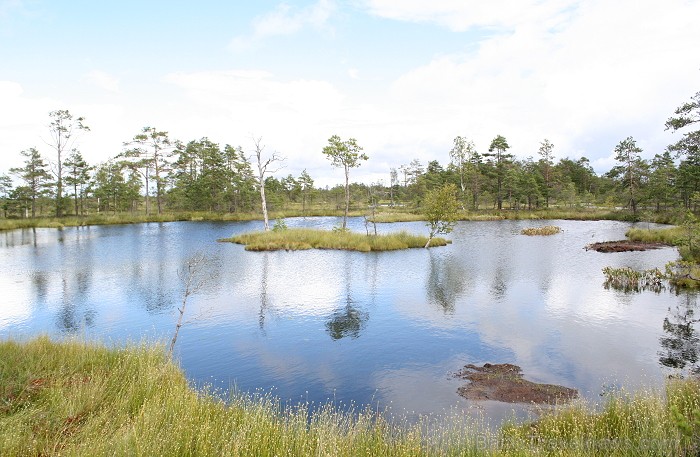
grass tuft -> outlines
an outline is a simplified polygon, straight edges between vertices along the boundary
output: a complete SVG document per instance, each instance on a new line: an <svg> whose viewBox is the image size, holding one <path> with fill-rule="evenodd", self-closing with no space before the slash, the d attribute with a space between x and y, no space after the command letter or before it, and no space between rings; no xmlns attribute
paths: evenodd
<svg viewBox="0 0 700 457"><path fill-rule="evenodd" d="M561 228L557 226L548 225L546 226L525 228L521 230L521 234L531 236L547 236L557 234L561 232Z"/></svg>

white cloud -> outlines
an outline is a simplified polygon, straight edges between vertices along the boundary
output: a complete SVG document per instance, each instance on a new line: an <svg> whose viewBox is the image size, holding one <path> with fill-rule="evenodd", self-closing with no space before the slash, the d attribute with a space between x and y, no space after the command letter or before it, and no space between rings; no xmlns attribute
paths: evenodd
<svg viewBox="0 0 700 457"><path fill-rule="evenodd" d="M97 87L107 91L116 93L119 92L119 79L114 76L100 70L93 70L85 75L85 80L91 84L95 85Z"/></svg>
<svg viewBox="0 0 700 457"><path fill-rule="evenodd" d="M80 135L75 144L89 163L96 164L114 156L121 151L122 142L134 135L142 125L135 124L134 115L127 115L124 107L110 104L90 103L68 103L63 99L37 97L25 92L24 88L19 83L12 81L0 81L0 104L3 108L0 112L0 157L4 160L0 166L0 174L10 168L20 166L23 159L19 152L35 146L46 160L54 160L54 155L44 140L48 139L49 112L58 109L67 109L76 116L84 116L91 131Z"/></svg>
<svg viewBox="0 0 700 457"><path fill-rule="evenodd" d="M320 0L316 3L298 10L285 3L279 4L275 10L254 20L252 24L252 31L249 35L237 36L231 43L231 48L235 50L246 49L270 37L295 34L307 26L317 29L324 29L336 6L332 0Z"/></svg>
<svg viewBox="0 0 700 457"><path fill-rule="evenodd" d="M565 20L567 11L575 4L575 0L498 0L485 2L477 0L435 0L428 2L421 0L365 0L364 5L371 14L390 19L413 22L424 22L435 23L455 31L465 31L473 27L502 28L511 28L518 25L536 22L541 22L548 27L556 26Z"/></svg>
<svg viewBox="0 0 700 457"><path fill-rule="evenodd" d="M700 3L679 2L620 2L588 1L580 4L564 27L552 29L534 21L517 23L505 18L501 25L511 24L513 29L484 39L474 52L439 57L405 74L393 83L391 93L396 104L402 104L404 113L412 113L413 123L428 132L424 139L437 143L439 136L462 134L474 137L480 147L485 148L492 137L500 133L508 138L514 152L523 158L536 153L539 142L546 137L555 142L557 154L577 156L599 156L611 153L616 141L630 135L646 140L649 158L668 144L670 138L663 131L664 119L697 88L699 74L696 60L689 59L700 40L700 31L693 18L700 17ZM408 2L404 9L395 3L394 17L401 18L401 11L409 21L420 10L429 16L452 9L456 15L462 2L437 2L437 6L421 8L418 2ZM484 12L483 24L489 23Z"/></svg>
<svg viewBox="0 0 700 457"><path fill-rule="evenodd" d="M23 91L22 86L18 83L11 81L0 81L0 100L6 101L12 99L17 99L22 95Z"/></svg>
<svg viewBox="0 0 700 457"><path fill-rule="evenodd" d="M322 185L342 182L342 174L331 169L320 152L330 136L355 137L371 159L353 172L352 180L388 180L388 170L418 157L425 165L429 159L446 164L452 140L456 135L466 135L483 151L497 133L506 136L514 153L521 158L536 154L540 141L551 139L558 157L586 155L598 171L608 171L615 143L631 134L651 157L675 138L663 130L664 119L700 87L696 43L700 43L700 31L694 18L700 17L700 1L526 1L512 5L503 1L484 5L470 1L371 0L364 3L372 14L401 21L433 23L451 30L490 28L488 35L453 33L454 40L464 42L464 52L439 54L444 33L433 42L434 58L417 62L414 68L389 82L368 77L368 68L358 56L339 57L342 79L331 81L312 76L292 79L265 71L169 72L157 91L142 80L124 82L98 69L82 75L83 80L112 93L128 86L132 92L120 91L118 101L108 93L46 90L51 99L23 92L23 86L11 81L0 82L0 152L15 157L18 151L36 145L40 147L50 109L65 109L86 117L93 131L81 138L81 147L87 158L92 152L103 161L121 150L121 144L147 124L170 131L172 137L185 141L208 135L214 141L250 147L250 135L262 136L269 150L277 150L289 159L283 172L297 174L304 167ZM281 6L253 23L250 37L240 44L253 44L273 36L327 27L336 3L322 0L306 7ZM370 49L365 51L372 60L379 57ZM96 95L119 106L94 100ZM25 85L26 90L40 90L37 86ZM324 74L340 74L335 67Z"/></svg>
<svg viewBox="0 0 700 457"><path fill-rule="evenodd" d="M22 11L24 8L24 0L0 0L0 19L3 19L9 16L16 11Z"/></svg>
<svg viewBox="0 0 700 457"><path fill-rule="evenodd" d="M313 175L312 168L325 166L321 150L327 138L343 124L344 112L348 105L344 95L330 83L318 80L283 80L270 73L261 71L221 71L217 72L174 73L167 76L166 81L181 89L188 107L187 111L174 113L168 123L173 131L195 138L207 135L216 141L233 143L250 150L251 135L261 136L269 151L277 150L289 159L284 174L291 173L296 174L306 166Z"/></svg>
<svg viewBox="0 0 700 457"><path fill-rule="evenodd" d="M3 108L0 112L0 155L3 159L2 170L21 165L22 158L18 152L33 147L39 147L43 145L40 136L44 127L37 119L48 119L49 110L56 109L52 100L41 98L32 98L25 95L22 85L13 81L0 81L0 104Z"/></svg>

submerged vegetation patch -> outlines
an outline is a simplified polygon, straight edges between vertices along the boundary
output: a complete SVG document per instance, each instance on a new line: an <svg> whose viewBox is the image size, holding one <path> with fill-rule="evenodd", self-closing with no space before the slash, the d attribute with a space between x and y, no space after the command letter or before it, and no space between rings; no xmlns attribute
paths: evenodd
<svg viewBox="0 0 700 457"><path fill-rule="evenodd" d="M645 251L669 246L661 243L642 241L618 240L620 241L609 241L592 243L584 247L587 250L593 250L597 252L607 253L616 252Z"/></svg>
<svg viewBox="0 0 700 457"><path fill-rule="evenodd" d="M578 390L557 385L536 383L523 379L521 367L511 364L493 364L487 363L480 367L469 364L456 373L455 377L470 381L467 385L458 388L459 395L470 400L492 400L510 403L524 403L555 404L567 401L578 397Z"/></svg>
<svg viewBox="0 0 700 457"><path fill-rule="evenodd" d="M545 226L525 228L521 230L521 234L531 236L547 236L557 234L561 232L561 228L557 226L549 225Z"/></svg>
<svg viewBox="0 0 700 457"><path fill-rule="evenodd" d="M365 252L398 250L424 247L429 238L410 234L404 231L382 235L366 235L340 230L329 231L325 230L294 228L290 229L246 233L229 238L220 239L219 241L236 243L245 245L245 250L256 251L294 250L319 249L350 250ZM443 238L433 238L430 242L430 247L447 245L449 241Z"/></svg>
<svg viewBox="0 0 700 457"><path fill-rule="evenodd" d="M648 290L659 293L666 288L666 281L672 289L695 289L700 288L700 267L696 263L679 260L667 263L664 273L658 269L637 270L627 267L618 268L606 267L602 270L605 277L604 287L627 292L638 292Z"/></svg>
<svg viewBox="0 0 700 457"><path fill-rule="evenodd" d="M638 292L644 290L650 290L658 293L665 288L664 281L667 277L658 269L652 269L639 271L628 267L618 268L608 267L603 268L603 273L605 276L604 288L608 289L610 288L627 292Z"/></svg>

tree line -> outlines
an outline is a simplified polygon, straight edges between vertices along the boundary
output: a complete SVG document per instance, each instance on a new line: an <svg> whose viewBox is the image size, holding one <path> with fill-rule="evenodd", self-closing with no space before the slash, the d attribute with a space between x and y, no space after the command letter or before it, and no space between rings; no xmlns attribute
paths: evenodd
<svg viewBox="0 0 700 457"><path fill-rule="evenodd" d="M254 138L255 151L248 155L240 146L220 145L205 137L185 143L172 139L167 131L147 126L123 144L123 150L107 161L92 166L83 157L75 141L90 128L83 117L75 117L67 110L52 111L48 128L52 153L50 161L35 146L22 151L23 165L0 175L0 204L3 218L19 218L129 212L161 213L165 211L254 212L259 210L262 197L262 211L294 209L304 213L313 206L343 210L346 217L351 207L363 208L381 205L409 208L420 207L431 190L453 184L463 210L530 210L553 207L625 207L636 215L641 208L650 211L697 210L700 203L700 130L691 129L700 121L700 95L699 91L676 110L665 124L666 129L682 133L681 139L647 161L641 157L643 151L632 137L623 138L614 148L616 165L606 173L596 175L587 157L555 159L555 146L547 139L542 140L535 157L516 159L505 136L496 134L486 151L479 151L468 137L456 136L446 165L434 159L423 165L418 159L387 169L387 180L370 184L350 183L350 170L369 159L355 139L343 140L334 134L321 151L334 166L344 168L345 184L320 189L305 169L299 176L274 176L282 168L273 166L283 159L276 153L266 155L260 138Z"/></svg>

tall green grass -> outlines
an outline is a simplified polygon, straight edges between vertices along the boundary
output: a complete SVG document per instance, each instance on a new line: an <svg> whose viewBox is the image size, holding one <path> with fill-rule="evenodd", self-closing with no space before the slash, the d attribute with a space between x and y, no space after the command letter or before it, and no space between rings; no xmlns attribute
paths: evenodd
<svg viewBox="0 0 700 457"><path fill-rule="evenodd" d="M654 229L631 228L625 234L631 241L637 241L653 243L662 243L670 245L675 245L683 236L683 231L682 227L669 227L671 228Z"/></svg>
<svg viewBox="0 0 700 457"><path fill-rule="evenodd" d="M608 395L599 406L580 401L544 411L536 421L524 424L507 424L496 431L466 417L424 418L416 423L392 418L370 409L342 410L332 405L284 407L272 396L234 394L227 403L207 390L192 390L181 370L165 356L164 347L143 345L112 349L97 344L73 341L53 342L44 336L27 342L0 341L0 456L68 455L73 456L128 455L141 456L551 456L589 456L614 455L669 456L694 455L700 448L700 383L694 379L670 379L665 392L649 391L632 396L623 392Z"/></svg>
<svg viewBox="0 0 700 457"><path fill-rule="evenodd" d="M350 232L295 228L277 231L259 232L251 232L229 238L218 240L246 245L246 250L257 251L286 250L324 249L351 250L364 252L397 250L424 247L429 238L410 234L404 231L390 234L373 236ZM447 245L448 241L442 238L432 238L430 247Z"/></svg>
<svg viewBox="0 0 700 457"><path fill-rule="evenodd" d="M72 455L95 456L105 455L226 456L376 456L382 455L416 456L429 454L420 425L397 427L372 410L342 411L330 405L311 411L309 404L284 409L274 397L234 394L227 404L210 393L191 389L181 370L165 357L163 348L140 346L114 350L97 345L77 342L54 343L44 337L23 344L7 341L0 344L0 456ZM468 447L469 434L453 444Z"/></svg>
<svg viewBox="0 0 700 457"><path fill-rule="evenodd" d="M548 413L533 424L505 426L502 430L502 449L506 455L621 456L637 455L644 456L672 456L693 455L698 449L700 435L684 436L679 425L679 417L673 412L677 410L682 418L692 417L692 412L700 406L700 385L697 380L670 380L665 394L652 391L641 393L633 396L622 392L609 396L597 411L584 402L574 403L552 413Z"/></svg>

